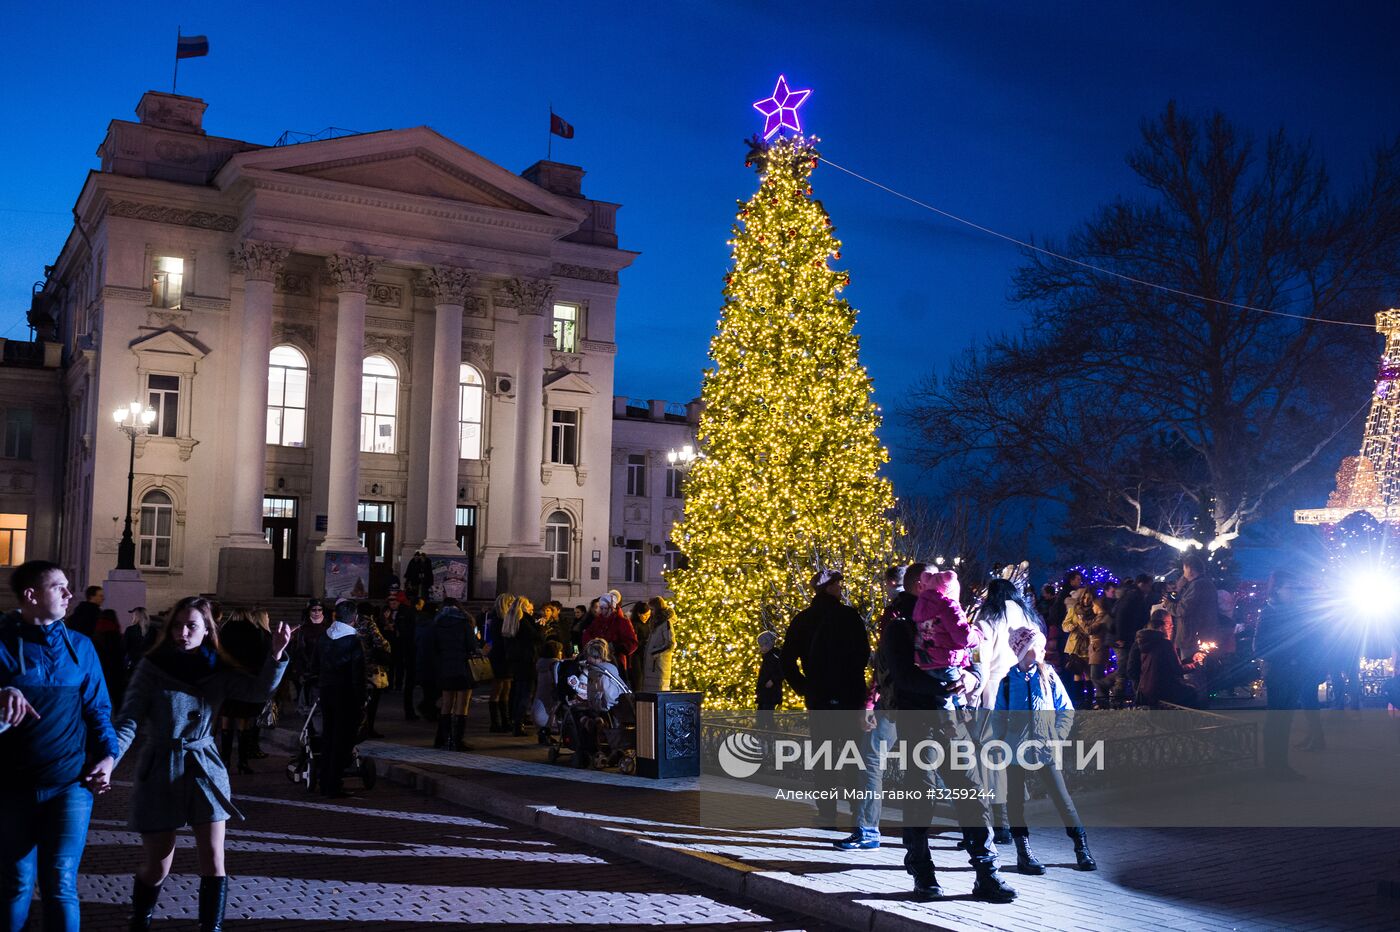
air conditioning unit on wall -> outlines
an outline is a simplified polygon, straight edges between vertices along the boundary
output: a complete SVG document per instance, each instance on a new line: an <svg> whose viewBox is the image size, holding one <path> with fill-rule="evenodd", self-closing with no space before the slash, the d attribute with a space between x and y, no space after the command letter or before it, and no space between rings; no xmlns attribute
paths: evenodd
<svg viewBox="0 0 1400 932"><path fill-rule="evenodd" d="M616 536L612 539L612 543L614 547L625 547L625 538L622 536Z"/></svg>
<svg viewBox="0 0 1400 932"><path fill-rule="evenodd" d="M664 549L661 545L657 544L653 544L651 547L651 553L654 555L661 555Z"/></svg>
<svg viewBox="0 0 1400 932"><path fill-rule="evenodd" d="M513 376L506 374L497 374L494 379L494 391L495 395L503 397L515 397Z"/></svg>

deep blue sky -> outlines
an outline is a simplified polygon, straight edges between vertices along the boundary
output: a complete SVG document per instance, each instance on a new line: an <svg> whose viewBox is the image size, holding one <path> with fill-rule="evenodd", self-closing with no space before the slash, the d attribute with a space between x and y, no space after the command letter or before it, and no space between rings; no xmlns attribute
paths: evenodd
<svg viewBox="0 0 1400 932"><path fill-rule="evenodd" d="M0 112L7 130L0 152L0 336L22 337L30 287L57 253L70 226L68 214L110 118L129 118L144 89L169 90L175 29L210 36L211 56L182 62L179 91L208 100L207 131L270 144L285 130L402 128L423 123L516 172L545 155L548 104L578 128L574 141L555 140L554 158L586 167L585 194L619 202L621 243L643 254L622 279L617 392L679 401L695 396L718 309L735 202L756 187L741 141L761 125L750 103L768 95L779 72L814 92L801 114L831 159L907 193L1020 238L1060 236L1109 198L1136 190L1123 158L1136 141L1140 122L1174 98L1191 110L1220 109L1257 133L1281 126L1315 141L1339 179L1355 178L1373 147L1400 129L1395 53L1400 5L1393 2L1014 2L421 3L152 3L8 4L1 15ZM914 379L992 332L1018 328L1022 313L1005 300L1017 250L823 168L813 180L843 239L866 361L887 413ZM896 486L911 490L916 473L896 451ZM890 424L886 440L899 447L899 425Z"/></svg>

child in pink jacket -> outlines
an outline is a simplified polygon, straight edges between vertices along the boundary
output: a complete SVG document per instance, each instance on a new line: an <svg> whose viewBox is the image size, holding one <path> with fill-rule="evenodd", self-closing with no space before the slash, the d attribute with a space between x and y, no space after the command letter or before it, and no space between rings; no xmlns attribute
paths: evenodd
<svg viewBox="0 0 1400 932"><path fill-rule="evenodd" d="M927 674L950 687L961 680L963 670L972 664L972 650L979 642L978 631L970 622L959 602L960 589L956 572L927 569L920 578L923 586L913 611L915 630L914 652L916 665ZM959 699L954 705L963 705Z"/></svg>

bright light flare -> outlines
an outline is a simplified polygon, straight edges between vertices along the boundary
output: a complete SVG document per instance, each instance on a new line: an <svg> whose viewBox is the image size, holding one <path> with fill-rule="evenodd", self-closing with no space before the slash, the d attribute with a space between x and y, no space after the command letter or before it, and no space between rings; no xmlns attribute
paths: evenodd
<svg viewBox="0 0 1400 932"><path fill-rule="evenodd" d="M1348 574L1346 585L1346 594L1352 608L1364 617L1371 619L1394 614L1400 605L1400 580L1394 572L1368 568Z"/></svg>

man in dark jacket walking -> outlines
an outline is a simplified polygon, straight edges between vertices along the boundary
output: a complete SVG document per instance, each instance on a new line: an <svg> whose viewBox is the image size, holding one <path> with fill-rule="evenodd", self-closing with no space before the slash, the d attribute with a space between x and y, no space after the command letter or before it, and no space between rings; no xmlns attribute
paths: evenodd
<svg viewBox="0 0 1400 932"><path fill-rule="evenodd" d="M905 804L902 839L906 852L903 865L914 878L916 894L933 899L944 895L936 876L927 840L939 778L952 796L966 851L977 875L972 893L973 899L1002 903L1016 899L1016 892L998 878L996 850L990 846L991 818L978 770L953 767L950 744L965 742L964 747L972 747L971 737L960 712L953 711L952 698L955 693L974 694L980 687L980 663L968 668L953 692L915 665L915 624L911 617L892 613L885 622L875 659L882 705L891 712L900 738L912 747L925 740L939 744L945 753L931 756L940 763L930 768L919 765L920 755L911 754L908 778L923 795Z"/></svg>
<svg viewBox="0 0 1400 932"><path fill-rule="evenodd" d="M788 628L781 652L785 679L804 700L809 713L809 734L817 749L829 742L833 760L839 759L844 742L860 735L858 713L864 710L866 692L865 671L871 653L865 626L858 612L843 601L843 576L835 570L825 569L814 574L811 584L815 594L810 605L796 615ZM837 802L846 775L832 769L815 772L818 793L816 806L820 826L835 827Z"/></svg>
<svg viewBox="0 0 1400 932"><path fill-rule="evenodd" d="M429 599L431 587L433 582L433 569L431 560L421 551L417 551L404 569L404 590L407 594L411 602Z"/></svg>
<svg viewBox="0 0 1400 932"><path fill-rule="evenodd" d="M319 651L319 687L323 721L321 791L330 798L345 797L342 785L343 773L349 766L362 722L367 696L366 661L363 646L353 625L357 614L356 603L343 599L335 605L335 622L326 629Z"/></svg>
<svg viewBox="0 0 1400 932"><path fill-rule="evenodd" d="M1115 706L1121 705L1125 696L1128 682L1127 667L1128 656L1138 631L1146 627L1149 620L1151 607L1147 597L1151 587L1151 578L1144 574L1133 580L1125 580L1112 611L1111 631L1117 668L1111 694L1111 700Z"/></svg>

